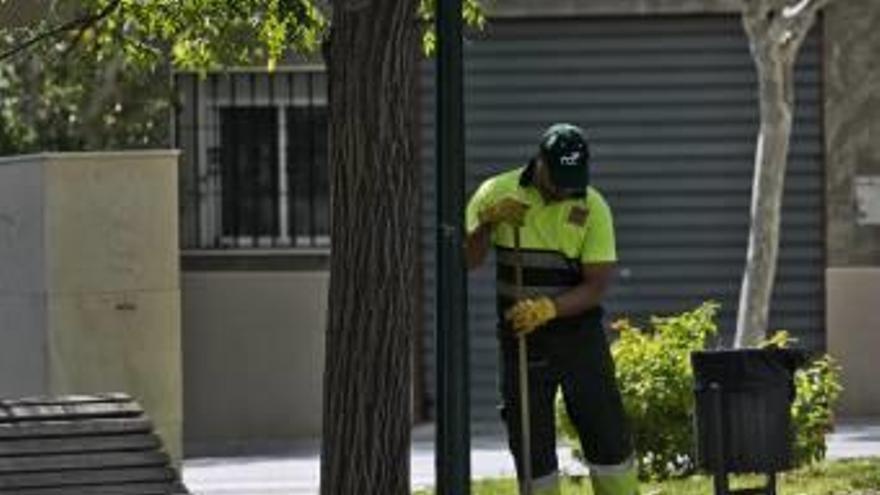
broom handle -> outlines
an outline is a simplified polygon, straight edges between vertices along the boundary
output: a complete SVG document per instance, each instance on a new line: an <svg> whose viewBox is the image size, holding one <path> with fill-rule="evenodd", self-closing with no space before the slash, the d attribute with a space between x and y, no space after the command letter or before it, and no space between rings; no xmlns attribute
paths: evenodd
<svg viewBox="0 0 880 495"><path fill-rule="evenodd" d="M532 495L532 475L530 435L530 406L529 401L527 344L525 334L517 335L518 346L519 385L521 436L521 460L523 480L522 485L522 495ZM517 301L523 298L523 275L521 247L520 227L516 226L514 232L515 282L515 297Z"/></svg>

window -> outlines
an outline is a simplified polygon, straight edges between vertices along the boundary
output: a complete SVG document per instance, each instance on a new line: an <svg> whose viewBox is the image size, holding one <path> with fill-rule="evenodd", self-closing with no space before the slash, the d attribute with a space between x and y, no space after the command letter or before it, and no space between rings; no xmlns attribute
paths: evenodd
<svg viewBox="0 0 880 495"><path fill-rule="evenodd" d="M183 153L181 180L182 196L182 244L185 249L274 248L312 248L329 246L329 196L327 130L328 122L323 72L307 71L268 74L236 73L210 75L206 80L199 80L197 76L177 75L178 90L183 103L176 116L175 139Z"/></svg>
<svg viewBox="0 0 880 495"><path fill-rule="evenodd" d="M327 141L328 115L326 107L288 107L286 114L288 153L288 207L289 221L286 232L294 239L301 242L314 239L317 244L329 241L330 221L328 158L328 145Z"/></svg>
<svg viewBox="0 0 880 495"><path fill-rule="evenodd" d="M271 108L227 108L220 110L221 120L220 163L222 200L222 236L231 238L250 237L255 239L280 236L279 210L279 165L277 112Z"/></svg>

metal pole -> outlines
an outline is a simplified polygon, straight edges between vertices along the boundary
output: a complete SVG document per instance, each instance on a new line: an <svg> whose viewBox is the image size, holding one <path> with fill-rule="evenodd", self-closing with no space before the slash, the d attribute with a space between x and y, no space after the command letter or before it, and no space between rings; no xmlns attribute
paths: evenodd
<svg viewBox="0 0 880 495"><path fill-rule="evenodd" d="M469 351L467 325L467 301L463 227L464 195L464 136L462 62L462 0L437 0L437 7L437 175L438 212L437 219L437 330L436 341L438 369L437 374L436 493L440 495L466 495L470 492L469 371Z"/></svg>
<svg viewBox="0 0 880 495"><path fill-rule="evenodd" d="M728 476L726 468L726 462L722 402L722 389L719 383L713 382L709 384L709 392L711 412L711 429L712 433L711 437L715 439L715 444L709 447L712 451L713 461L714 495L729 495L729 489Z"/></svg>
<svg viewBox="0 0 880 495"><path fill-rule="evenodd" d="M521 438L521 458L522 480L521 495L532 495L531 435L530 430L530 411L528 355L527 338L525 334L517 335L518 346L518 366ZM523 275L521 249L521 239L520 228L516 227L514 231L515 277L515 300L523 300Z"/></svg>

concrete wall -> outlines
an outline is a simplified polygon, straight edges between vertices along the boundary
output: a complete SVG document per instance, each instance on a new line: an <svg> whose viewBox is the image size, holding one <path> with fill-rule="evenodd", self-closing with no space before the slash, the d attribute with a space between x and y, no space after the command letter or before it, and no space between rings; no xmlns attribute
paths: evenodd
<svg viewBox="0 0 880 495"><path fill-rule="evenodd" d="M0 345L0 395L12 397L45 392L49 387L45 352L48 346L47 278L45 252L44 210L45 206L44 171L41 157L23 157L12 162L8 160L0 161Z"/></svg>
<svg viewBox="0 0 880 495"><path fill-rule="evenodd" d="M320 437L321 425L324 341L329 273L325 271L186 271L183 277L184 362L185 400L185 440L188 455L230 453L283 446L293 438Z"/></svg>
<svg viewBox="0 0 880 495"><path fill-rule="evenodd" d="M843 365L844 390L841 401L841 414L859 416L880 414L880 387L876 379L880 372L880 364L875 355L880 346L880 312L877 307L880 296L880 225L858 225L854 182L857 176L880 176L880 59L877 55L880 51L880 3L873 0L851 0L835 3L826 11L825 20L826 45L825 104L827 231L827 293L828 349Z"/></svg>
<svg viewBox="0 0 880 495"><path fill-rule="evenodd" d="M828 265L832 267L853 266L880 266L880 226L859 226L856 221L856 204L853 184L855 177L862 175L880 175L880 56L880 3L873 0L851 0L835 3L828 9L825 19L826 45L825 103L826 123L827 173L826 184L828 236Z"/></svg>
<svg viewBox="0 0 880 495"><path fill-rule="evenodd" d="M842 382L844 387L839 412L845 416L880 416L880 383L876 380L880 369L876 355L880 347L880 312L877 307L880 296L880 267L870 268L860 267L856 268L833 268L828 270L827 277L828 310L827 315L829 329L828 344L829 352L843 363Z"/></svg>
<svg viewBox="0 0 880 495"><path fill-rule="evenodd" d="M0 159L0 370L0 396L81 394L107 392L128 392L146 408L173 457L180 456L182 407L180 348L179 255L177 228L177 152L138 152L51 154Z"/></svg>

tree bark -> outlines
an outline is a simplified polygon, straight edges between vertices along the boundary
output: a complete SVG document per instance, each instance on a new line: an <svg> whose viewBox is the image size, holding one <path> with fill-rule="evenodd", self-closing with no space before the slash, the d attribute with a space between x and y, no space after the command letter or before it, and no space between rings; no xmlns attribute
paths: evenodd
<svg viewBox="0 0 880 495"><path fill-rule="evenodd" d="M795 104L794 83L794 64L801 46L814 22L819 11L833 0L741 0L743 24L750 41L751 50L758 73L761 123L757 143L747 258L740 294L735 342L736 348L755 346L765 339L768 327L769 311L777 265L781 210L785 177Z"/></svg>
<svg viewBox="0 0 880 495"><path fill-rule="evenodd" d="M755 346L763 340L767 330L769 311L777 264L781 209L794 108L793 79L793 65L773 46L761 46L755 52L759 81L760 117L761 121L756 152L751 211L751 228L749 236L746 266L741 289L735 347Z"/></svg>
<svg viewBox="0 0 880 495"><path fill-rule="evenodd" d="M411 339L419 313L416 287L418 266L420 205L417 135L419 37L415 3L410 0L357 0L333 2L332 28L326 52L328 58L332 219L332 253L325 369L321 488L322 495L379 494L410 494L409 477L411 411Z"/></svg>

